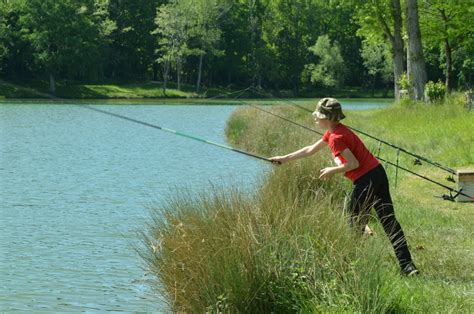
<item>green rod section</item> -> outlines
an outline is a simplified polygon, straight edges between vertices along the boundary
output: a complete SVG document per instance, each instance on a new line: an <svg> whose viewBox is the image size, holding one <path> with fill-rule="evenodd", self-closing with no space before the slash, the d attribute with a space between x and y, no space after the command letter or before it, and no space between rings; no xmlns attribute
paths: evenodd
<svg viewBox="0 0 474 314"><path fill-rule="evenodd" d="M125 120L143 125L181 136L208 144L216 146L242 154L259 159L269 162L273 162L271 160L265 157L260 156L241 150L225 145L211 141L207 140L191 135L174 130L166 128L138 120L121 115L86 105L78 105L78 106L98 112Z"/></svg>

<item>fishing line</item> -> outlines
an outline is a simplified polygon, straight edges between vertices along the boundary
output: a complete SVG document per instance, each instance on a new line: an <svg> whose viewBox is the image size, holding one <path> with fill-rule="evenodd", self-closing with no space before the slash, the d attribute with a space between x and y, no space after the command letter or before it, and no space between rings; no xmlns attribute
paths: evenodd
<svg viewBox="0 0 474 314"><path fill-rule="evenodd" d="M400 147L383 140L365 132L359 129L345 125L350 129L366 136L373 139L378 141L378 142L399 150L404 153L416 158L415 164L419 164L419 160L422 160L428 163L445 171L455 175L456 171L453 169L443 165L439 163L428 159L428 158L424 157ZM313 111L290 100L285 100L293 106L305 111L313 113L311 112ZM263 96L266 96L254 87L253 90Z"/></svg>
<svg viewBox="0 0 474 314"><path fill-rule="evenodd" d="M322 136L324 134L314 129L301 124L293 121L284 117L274 113L270 111L268 111L262 108L252 104L246 104L249 106L256 109L271 115L279 118L290 123L300 127L307 130L311 131L318 134Z"/></svg>
<svg viewBox="0 0 474 314"><path fill-rule="evenodd" d="M222 97L227 97L233 94L237 94L239 95L231 99L236 99L241 97L243 94L244 93L249 90L252 89L252 85L251 85L244 89L232 92L222 93L216 95L211 97L206 97L205 99L209 100L216 99Z"/></svg>

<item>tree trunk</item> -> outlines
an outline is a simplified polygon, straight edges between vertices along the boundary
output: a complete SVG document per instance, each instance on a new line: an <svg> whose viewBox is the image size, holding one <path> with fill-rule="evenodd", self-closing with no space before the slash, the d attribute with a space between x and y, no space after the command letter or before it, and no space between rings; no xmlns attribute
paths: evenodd
<svg viewBox="0 0 474 314"><path fill-rule="evenodd" d="M227 86L230 87L232 83L232 74L230 69L228 69L227 74Z"/></svg>
<svg viewBox="0 0 474 314"><path fill-rule="evenodd" d="M199 61L198 76L196 88L196 92L199 93L200 89L201 80L202 68L203 58L203 54L201 54L199 58Z"/></svg>
<svg viewBox="0 0 474 314"><path fill-rule="evenodd" d="M445 83L446 87L447 94L451 93L453 80L452 57L452 48L449 42L448 35L448 28L449 23L448 18L444 9L442 9L439 11L444 23L445 33L444 44L446 61L445 68L445 75L446 79Z"/></svg>
<svg viewBox="0 0 474 314"><path fill-rule="evenodd" d="M397 103L400 99L399 90L400 92L400 86L399 82L403 74L404 54L404 46L402 37L401 33L402 23L402 18L400 0L392 0L392 13L394 21L394 32L392 42L393 55L394 71L394 96Z"/></svg>
<svg viewBox="0 0 474 314"><path fill-rule="evenodd" d="M383 94L383 98L387 98L387 97L389 90L389 84L385 84L384 92Z"/></svg>
<svg viewBox="0 0 474 314"><path fill-rule="evenodd" d="M169 70L170 66L170 62L169 61L165 61L165 63L163 75L163 91L166 96L166 94L167 85Z"/></svg>
<svg viewBox="0 0 474 314"><path fill-rule="evenodd" d="M408 43L408 47L410 59L411 71L411 76L413 77L414 89L414 98L417 100L422 100L424 96L424 89L427 79L426 68L422 48L417 4L417 0L407 0L407 23Z"/></svg>
<svg viewBox="0 0 474 314"><path fill-rule="evenodd" d="M155 61L153 64L153 76L152 80L154 81L158 81L158 65Z"/></svg>
<svg viewBox="0 0 474 314"><path fill-rule="evenodd" d="M259 43L258 42L259 36L258 31L259 33L259 18L256 13L257 7L257 0L251 0L248 2L249 16L250 35L251 51L251 65L253 69L253 74L252 81L252 85L259 84L260 66L260 60L259 56L257 52Z"/></svg>
<svg viewBox="0 0 474 314"><path fill-rule="evenodd" d="M405 44L407 45L406 50L406 75L409 87L409 90L413 89L410 87L413 85L412 68L412 64L410 55L410 51L408 46L408 42ZM414 92L410 91L411 94L414 94L412 93Z"/></svg>
<svg viewBox="0 0 474 314"><path fill-rule="evenodd" d="M372 85L371 96L373 99L374 95L376 80L376 75L373 75L373 80Z"/></svg>
<svg viewBox="0 0 474 314"><path fill-rule="evenodd" d="M177 89L180 90L181 90L181 61L179 56L177 59Z"/></svg>
<svg viewBox="0 0 474 314"><path fill-rule="evenodd" d="M51 95L55 96L56 94L55 78L54 77L52 73L49 74L50 87L50 91Z"/></svg>
<svg viewBox="0 0 474 314"><path fill-rule="evenodd" d="M451 47L447 38L445 40L445 45L446 65L445 72L446 78L445 84L446 86L446 90L448 94L451 93L452 87L453 76L452 61L452 51Z"/></svg>

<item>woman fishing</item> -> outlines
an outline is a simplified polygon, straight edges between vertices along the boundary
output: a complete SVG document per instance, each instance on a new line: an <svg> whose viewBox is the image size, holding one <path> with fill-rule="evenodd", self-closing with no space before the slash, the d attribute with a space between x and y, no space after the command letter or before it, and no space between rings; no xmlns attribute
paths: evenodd
<svg viewBox="0 0 474 314"><path fill-rule="evenodd" d="M313 155L328 145L335 160L336 166L323 168L320 172L320 179L327 180L336 174L342 173L353 183L353 187L349 206L350 212L350 224L362 232L366 225L371 208L375 208L377 215L393 247L403 275L412 276L419 273L414 264L402 229L395 216L386 173L383 167L376 158L372 155L358 136L339 121L346 117L342 111L341 105L335 98L324 98L319 101L313 114L317 124L326 131L320 140L315 143L283 156L276 156L269 159L273 162L278 164Z"/></svg>

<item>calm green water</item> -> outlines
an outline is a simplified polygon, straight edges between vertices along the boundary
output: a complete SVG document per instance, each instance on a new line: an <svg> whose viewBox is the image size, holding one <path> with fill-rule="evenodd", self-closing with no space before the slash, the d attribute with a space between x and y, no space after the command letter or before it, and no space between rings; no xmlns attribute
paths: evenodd
<svg viewBox="0 0 474 314"><path fill-rule="evenodd" d="M0 311L45 312L95 312L99 311L132 312L155 312L165 309L148 285L141 260L133 248L139 241L135 231L141 231L148 217L147 205L159 205L174 189L184 187L200 189L210 184L223 185L237 182L250 189L259 173L269 170L271 166L261 161L215 147L71 105L0 103ZM235 106L205 105L155 106L135 105L93 105L101 109L172 129L178 130L224 144L224 124ZM357 103L357 108L369 108L379 104ZM342 102L347 110L350 103Z"/></svg>

